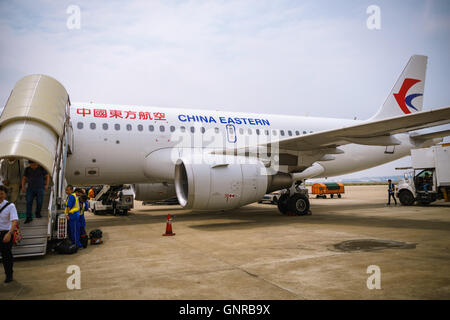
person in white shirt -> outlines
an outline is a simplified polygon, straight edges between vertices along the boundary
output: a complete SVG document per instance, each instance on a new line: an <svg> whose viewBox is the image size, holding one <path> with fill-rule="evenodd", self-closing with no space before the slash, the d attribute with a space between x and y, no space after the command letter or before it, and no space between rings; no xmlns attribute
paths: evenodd
<svg viewBox="0 0 450 320"><path fill-rule="evenodd" d="M13 279L13 258L12 251L13 237L13 233L15 230L18 223L18 217L16 208L14 204L10 202L6 201L7 193L8 189L4 186L0 186L0 250L2 257L2 261L4 268L6 276L5 283L11 282Z"/></svg>

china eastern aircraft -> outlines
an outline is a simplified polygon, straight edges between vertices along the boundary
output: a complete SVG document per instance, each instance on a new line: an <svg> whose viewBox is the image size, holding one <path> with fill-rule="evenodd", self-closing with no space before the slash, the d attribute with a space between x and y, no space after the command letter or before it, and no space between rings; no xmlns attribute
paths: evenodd
<svg viewBox="0 0 450 320"><path fill-rule="evenodd" d="M284 189L289 190L280 198L279 208L282 213L292 212L301 216L309 211L309 199L295 188L296 184L306 179L341 175L374 167L409 155L411 149L429 146L441 141L450 131L444 131L422 134L416 130L450 123L450 107L422 111L427 56L414 55L410 59L382 106L372 117L366 120L357 120L250 113L86 103L72 103L70 107L70 119L73 130L73 147L67 158L65 176L68 183L75 185L107 184L111 185L134 184L136 199L146 201L171 198L176 195L182 207L195 210L208 211L234 209L260 200L266 193Z"/></svg>

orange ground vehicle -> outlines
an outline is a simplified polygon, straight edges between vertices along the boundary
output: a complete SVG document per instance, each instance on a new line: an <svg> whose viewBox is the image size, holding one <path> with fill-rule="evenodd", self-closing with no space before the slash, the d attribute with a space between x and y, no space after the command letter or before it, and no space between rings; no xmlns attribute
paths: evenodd
<svg viewBox="0 0 450 320"><path fill-rule="evenodd" d="M344 185L341 183L314 183L312 187L312 194L316 194L316 198L323 197L321 198L326 198L326 194L330 194L330 198L333 198L336 193L338 198L341 198L341 196L344 192Z"/></svg>

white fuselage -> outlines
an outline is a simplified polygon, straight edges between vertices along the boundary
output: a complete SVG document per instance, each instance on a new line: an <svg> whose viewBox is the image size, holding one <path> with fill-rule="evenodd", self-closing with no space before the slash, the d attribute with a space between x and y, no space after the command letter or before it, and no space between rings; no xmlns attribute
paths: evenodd
<svg viewBox="0 0 450 320"><path fill-rule="evenodd" d="M163 149L184 148L215 149L240 147L252 141L276 141L319 131L334 129L357 124L363 121L357 120L243 113L232 112L152 107L124 106L92 104L72 104L71 111L74 141L73 150L67 161L66 176L70 184L103 184L148 183L162 180L147 173L146 168L146 158L155 151ZM406 156L414 146L410 141L408 134L399 134L395 136L402 144L387 148L394 153L385 153L386 147L349 144L339 147L344 153L335 155L335 160L319 162L326 170L318 177L329 177L362 170L386 163ZM161 170L171 170L171 168L161 168Z"/></svg>

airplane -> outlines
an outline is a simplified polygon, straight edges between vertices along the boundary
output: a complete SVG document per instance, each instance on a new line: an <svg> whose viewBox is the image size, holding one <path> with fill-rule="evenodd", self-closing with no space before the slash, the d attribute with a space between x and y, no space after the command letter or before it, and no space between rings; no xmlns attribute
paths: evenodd
<svg viewBox="0 0 450 320"><path fill-rule="evenodd" d="M399 159L410 154L411 149L427 147L442 141L442 138L450 134L449 130L424 134L419 133L417 130L450 123L450 107L422 111L427 57L413 54L383 104L371 119L361 120L256 113L99 104L98 103L71 103L68 96L64 96L65 88L54 79L43 75L29 76L29 88L22 91L32 96L21 100L17 98L21 85L17 84L7 103L14 104L14 101L37 101L37 89L45 90L43 97L50 97L48 91L60 94L50 99L54 104L65 104L69 111L58 115L46 107L38 110L31 120L39 118L28 136L43 145L52 140L52 147L41 147L32 152L32 144L28 144L26 149L18 147L18 141L25 138L22 127L6 130L14 119L19 120L25 117L25 111L20 116L4 111L0 118L0 159L11 156L33 159L51 172L58 152L52 151L53 145L62 150L67 141L68 146L66 155L62 158L63 174L69 185L109 185L133 184L138 201L162 200L176 196L182 207L198 211L220 211L233 209L258 201L268 192L285 189L288 191L279 199L278 207L283 214L308 215L310 206L307 194L297 188L298 183L311 178L333 177L370 168ZM32 102L17 102L17 110L27 110L27 117L30 115ZM56 138L45 132L43 122ZM51 154L45 157L42 152L45 149Z"/></svg>

